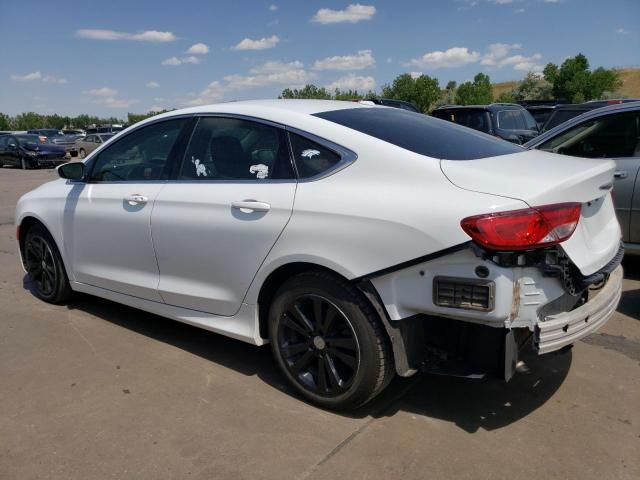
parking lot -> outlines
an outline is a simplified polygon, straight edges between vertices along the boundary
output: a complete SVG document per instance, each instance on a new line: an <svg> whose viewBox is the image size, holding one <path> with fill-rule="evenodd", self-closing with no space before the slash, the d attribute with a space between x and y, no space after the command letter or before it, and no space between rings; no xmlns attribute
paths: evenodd
<svg viewBox="0 0 640 480"><path fill-rule="evenodd" d="M626 260L625 292L616 316L598 333L578 343L570 353L540 358L508 384L422 375L394 381L384 394L354 414L335 414L307 405L287 389L276 371L268 348L259 348L90 296L77 296L69 306L53 306L37 300L31 293L16 252L13 212L18 196L41 183L56 178L55 170L0 169L0 478L244 478L310 479L361 478L537 478L640 479L640 260ZM113 232L114 253L127 236Z"/></svg>

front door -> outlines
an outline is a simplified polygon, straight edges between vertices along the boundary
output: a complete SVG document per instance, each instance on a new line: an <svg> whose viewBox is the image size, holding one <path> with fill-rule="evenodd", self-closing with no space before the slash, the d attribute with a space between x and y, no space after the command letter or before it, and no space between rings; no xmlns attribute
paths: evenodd
<svg viewBox="0 0 640 480"><path fill-rule="evenodd" d="M127 134L100 153L90 162L88 182L75 184L67 198L64 214L64 232L70 232L65 241L65 248L77 281L98 287L154 301L162 301L157 291L159 277L150 228L150 223L154 202L169 176L172 161L178 150L177 143L187 119L174 119L152 124Z"/></svg>
<svg viewBox="0 0 640 480"><path fill-rule="evenodd" d="M159 292L166 303L186 308L228 316L237 312L253 278L291 216L296 186L284 130L274 126L242 119L211 116L201 118L196 127L175 180L168 183L158 195L151 218L152 233L160 272Z"/></svg>

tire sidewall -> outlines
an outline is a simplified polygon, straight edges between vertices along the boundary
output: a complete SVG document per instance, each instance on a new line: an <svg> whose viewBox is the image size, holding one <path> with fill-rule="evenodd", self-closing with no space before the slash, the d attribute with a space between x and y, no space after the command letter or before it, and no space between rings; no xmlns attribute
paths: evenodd
<svg viewBox="0 0 640 480"><path fill-rule="evenodd" d="M49 303L58 303L68 287L68 280L64 266L62 262L61 257L54 240L50 233L41 225L35 225L28 230L25 240L25 247L33 236L39 236L46 242L53 255L53 262L56 275L56 284L51 294L46 295L39 291L29 274L30 281L33 283L32 293L38 298Z"/></svg>
<svg viewBox="0 0 640 480"><path fill-rule="evenodd" d="M271 305L269 317L269 336L274 357L281 371L298 392L312 402L326 408L335 409L347 408L364 403L374 391L380 369L376 335L366 315L357 304L350 298L353 293L346 291L337 284L331 284L312 274L301 274L286 282L277 293ZM330 397L319 395L303 387L291 374L279 351L277 343L277 328L282 315L291 302L302 295L317 295L327 299L342 311L351 327L355 333L359 348L359 362L357 371L351 385L347 391L335 397Z"/></svg>

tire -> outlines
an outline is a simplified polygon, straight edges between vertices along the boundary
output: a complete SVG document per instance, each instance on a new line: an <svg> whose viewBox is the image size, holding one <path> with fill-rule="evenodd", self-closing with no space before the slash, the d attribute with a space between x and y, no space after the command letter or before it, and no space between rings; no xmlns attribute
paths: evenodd
<svg viewBox="0 0 640 480"><path fill-rule="evenodd" d="M322 272L309 272L296 275L287 280L277 292L269 310L269 335L276 363L284 376L297 392L310 402L327 409L342 410L352 410L366 403L386 387L395 373L390 346L386 333L376 312L361 293L344 279L333 274Z"/></svg>
<svg viewBox="0 0 640 480"><path fill-rule="evenodd" d="M85 150L81 148L78 153L78 156L82 159L84 159L86 156L86 152Z"/></svg>
<svg viewBox="0 0 640 480"><path fill-rule="evenodd" d="M30 167L26 158L25 157L21 157L20 161L20 165L23 170L29 169Z"/></svg>
<svg viewBox="0 0 640 480"><path fill-rule="evenodd" d="M46 302L54 304L62 304L70 299L72 292L64 266L58 249L52 237L45 227L37 223L28 230L24 245L24 263L33 287L32 291L36 297Z"/></svg>

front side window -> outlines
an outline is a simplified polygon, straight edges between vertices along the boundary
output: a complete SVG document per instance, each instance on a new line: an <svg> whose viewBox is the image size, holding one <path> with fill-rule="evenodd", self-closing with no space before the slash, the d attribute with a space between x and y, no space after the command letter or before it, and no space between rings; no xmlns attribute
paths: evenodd
<svg viewBox="0 0 640 480"><path fill-rule="evenodd" d="M331 169L341 160L341 156L329 149L305 137L290 132L291 143L293 155L299 177L303 179L311 178L324 173Z"/></svg>
<svg viewBox="0 0 640 480"><path fill-rule="evenodd" d="M568 155L592 158L620 158L636 156L640 156L640 115L636 112L627 112L598 118L584 122L565 131L553 138L541 144L538 148L542 150Z"/></svg>
<svg viewBox="0 0 640 480"><path fill-rule="evenodd" d="M198 122L186 151L178 176L178 180L251 180L256 181L290 179L294 177L285 134L282 129L269 125L237 118L211 117L203 117Z"/></svg>
<svg viewBox="0 0 640 480"><path fill-rule="evenodd" d="M143 127L128 134L102 151L95 160L90 180L95 181L125 181L158 180L168 178L168 167L171 152L187 119L175 119Z"/></svg>
<svg viewBox="0 0 640 480"><path fill-rule="evenodd" d="M524 121L519 114L520 112L516 110L502 110L504 111L499 111L497 116L498 122L498 128L505 130L518 130L525 129Z"/></svg>

